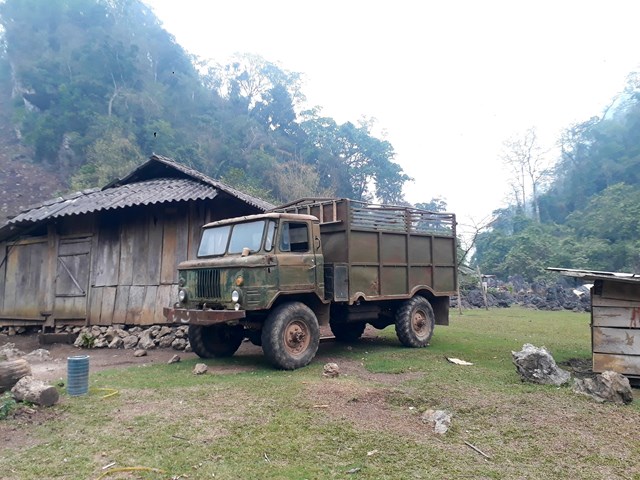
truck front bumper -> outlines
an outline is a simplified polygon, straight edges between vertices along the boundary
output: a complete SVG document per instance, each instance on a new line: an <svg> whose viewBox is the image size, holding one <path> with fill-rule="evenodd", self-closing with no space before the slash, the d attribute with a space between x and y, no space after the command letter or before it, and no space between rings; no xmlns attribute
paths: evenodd
<svg viewBox="0 0 640 480"><path fill-rule="evenodd" d="M181 324L206 325L211 325L230 322L231 321L241 319L246 317L245 311L241 310L208 310L184 309L164 307L163 313L168 323Z"/></svg>

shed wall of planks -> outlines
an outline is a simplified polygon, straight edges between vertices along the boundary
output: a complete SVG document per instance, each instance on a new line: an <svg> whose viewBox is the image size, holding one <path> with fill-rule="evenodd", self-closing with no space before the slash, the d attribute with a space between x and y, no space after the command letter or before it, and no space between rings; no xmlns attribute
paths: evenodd
<svg viewBox="0 0 640 480"><path fill-rule="evenodd" d="M597 280L593 288L592 301L591 327L592 335L593 371L599 373L609 369L625 375L640 378L640 282L636 283L623 282L612 280Z"/></svg>
<svg viewBox="0 0 640 480"><path fill-rule="evenodd" d="M25 238L18 241L0 243L0 253L7 257L0 267L0 325L42 324L44 320L42 312L53 311L50 320L62 325L70 321L105 326L113 324L145 325L166 323L162 311L163 307L172 305L177 297L177 267L179 263L196 255L203 224L218 219L258 213L257 209L250 207L236 199L220 195L213 200L140 206L52 220L39 236Z"/></svg>

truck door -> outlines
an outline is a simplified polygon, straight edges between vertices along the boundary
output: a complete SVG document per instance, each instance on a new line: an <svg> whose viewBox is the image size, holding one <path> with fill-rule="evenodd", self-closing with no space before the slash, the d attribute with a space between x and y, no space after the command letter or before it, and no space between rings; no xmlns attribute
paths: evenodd
<svg viewBox="0 0 640 480"><path fill-rule="evenodd" d="M313 243L311 237L310 225L306 222L284 221L280 225L279 243L278 245L279 253L278 257L280 290L285 291L314 290L316 283L317 267Z"/></svg>

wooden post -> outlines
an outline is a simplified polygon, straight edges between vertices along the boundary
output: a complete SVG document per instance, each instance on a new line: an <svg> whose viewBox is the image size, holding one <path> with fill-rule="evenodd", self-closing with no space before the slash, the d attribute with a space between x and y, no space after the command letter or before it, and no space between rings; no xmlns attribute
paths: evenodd
<svg viewBox="0 0 640 480"><path fill-rule="evenodd" d="M477 271L479 278L479 285L482 292L483 300L484 305L486 310L488 310L487 296L487 292L483 280L482 282L482 277L479 266L477 267Z"/></svg>

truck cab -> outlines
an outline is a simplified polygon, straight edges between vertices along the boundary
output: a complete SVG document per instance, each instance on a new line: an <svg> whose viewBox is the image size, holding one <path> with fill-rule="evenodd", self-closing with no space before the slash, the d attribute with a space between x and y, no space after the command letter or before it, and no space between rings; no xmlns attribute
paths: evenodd
<svg viewBox="0 0 640 480"><path fill-rule="evenodd" d="M232 356L245 337L262 346L263 325L274 308L284 301L297 304L298 309L311 304L326 324L328 320L328 300L325 299L323 273L324 264L318 219L310 215L285 213L267 213L208 223L204 227L196 259L183 262L178 267L178 301L173 308L164 308L164 314L169 322L189 325L189 337L193 350L202 358ZM311 333L306 325L298 324L290 335L289 350L295 351ZM314 331L319 329L317 317L307 306L305 314L314 316L315 326ZM285 368L298 367L299 361L284 364L278 366Z"/></svg>

